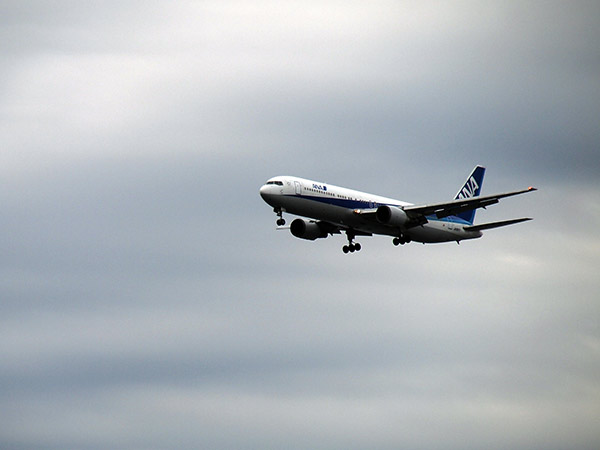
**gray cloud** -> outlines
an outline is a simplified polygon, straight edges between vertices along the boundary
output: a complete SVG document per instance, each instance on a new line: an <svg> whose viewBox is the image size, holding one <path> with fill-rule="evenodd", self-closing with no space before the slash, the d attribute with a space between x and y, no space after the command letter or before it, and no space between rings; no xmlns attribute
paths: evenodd
<svg viewBox="0 0 600 450"><path fill-rule="evenodd" d="M0 446L4 448L266 448L440 448L598 448L600 338L597 326L600 204L597 175L599 138L595 118L599 116L597 6L580 2L422 4L390 2L306 2L290 5L273 2L104 3L92 6L74 2L5 2L0 13L0 47L7 58L0 68L0 155L2 230L0 241L0 385ZM532 215L534 222L487 233L482 240L457 245L393 247L385 238L363 238L364 251L351 257L341 255L342 237L306 243L274 228L274 216L256 192L265 179L278 174L295 174L420 203L450 198L474 164L487 165L485 193L536 185L541 190L477 213L480 222Z"/></svg>

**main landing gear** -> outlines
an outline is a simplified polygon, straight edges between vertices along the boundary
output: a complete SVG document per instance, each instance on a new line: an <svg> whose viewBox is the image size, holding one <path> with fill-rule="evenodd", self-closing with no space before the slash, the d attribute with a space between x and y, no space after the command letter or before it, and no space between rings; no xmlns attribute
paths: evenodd
<svg viewBox="0 0 600 450"><path fill-rule="evenodd" d="M283 218L283 210L280 208L276 207L275 209L274 207L274 212L276 213L279 218L276 222L276 223L278 226L282 226L286 223L284 219Z"/></svg>
<svg viewBox="0 0 600 450"><path fill-rule="evenodd" d="M404 235L400 235L399 237L395 237L393 240L393 244L396 246L405 244L411 242L410 238Z"/></svg>
<svg viewBox="0 0 600 450"><path fill-rule="evenodd" d="M360 251L362 247L360 243L354 243L353 241L355 237L355 232L354 234L351 230L347 230L346 233L348 240L348 245L344 245L342 249L345 254L350 253L348 252L352 253L356 251Z"/></svg>

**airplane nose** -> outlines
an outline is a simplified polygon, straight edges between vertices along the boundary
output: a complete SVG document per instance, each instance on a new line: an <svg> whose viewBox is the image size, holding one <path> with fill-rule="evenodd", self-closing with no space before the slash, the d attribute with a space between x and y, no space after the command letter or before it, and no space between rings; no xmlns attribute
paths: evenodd
<svg viewBox="0 0 600 450"><path fill-rule="evenodd" d="M276 192L274 192L274 186L270 185L263 185L260 189L259 191L260 195L265 202L270 205L272 205Z"/></svg>
<svg viewBox="0 0 600 450"><path fill-rule="evenodd" d="M273 186L267 185L263 185L260 189L259 191L260 195L265 202L269 203L269 201L273 196Z"/></svg>
<svg viewBox="0 0 600 450"><path fill-rule="evenodd" d="M268 193L268 187L267 185L263 185L260 189L259 191L262 198L265 199L265 197Z"/></svg>

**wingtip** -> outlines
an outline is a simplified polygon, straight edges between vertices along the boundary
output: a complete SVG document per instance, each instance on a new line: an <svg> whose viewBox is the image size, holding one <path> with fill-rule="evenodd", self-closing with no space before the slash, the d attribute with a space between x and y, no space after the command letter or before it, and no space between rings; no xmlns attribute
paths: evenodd
<svg viewBox="0 0 600 450"><path fill-rule="evenodd" d="M537 191L537 188L536 188L532 186L531 186L526 190L531 191Z"/></svg>

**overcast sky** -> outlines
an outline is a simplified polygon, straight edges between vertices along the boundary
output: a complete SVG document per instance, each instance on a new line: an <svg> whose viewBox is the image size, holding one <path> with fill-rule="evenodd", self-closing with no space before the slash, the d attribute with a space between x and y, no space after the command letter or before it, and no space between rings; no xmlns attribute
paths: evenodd
<svg viewBox="0 0 600 450"><path fill-rule="evenodd" d="M2 1L0 13L0 443L2 449L324 448L521 449L600 449L600 42L600 3L591 1L483 2L324 1L18 1ZM535 185L540 191L510 199L477 214L476 223L531 215L535 221L487 232L482 239L455 244L393 246L389 237L361 238L362 252L344 256L342 236L310 242L275 229L275 216L257 192L267 178L289 173L417 203L438 202L452 197L475 164L487 166L484 195Z"/></svg>

